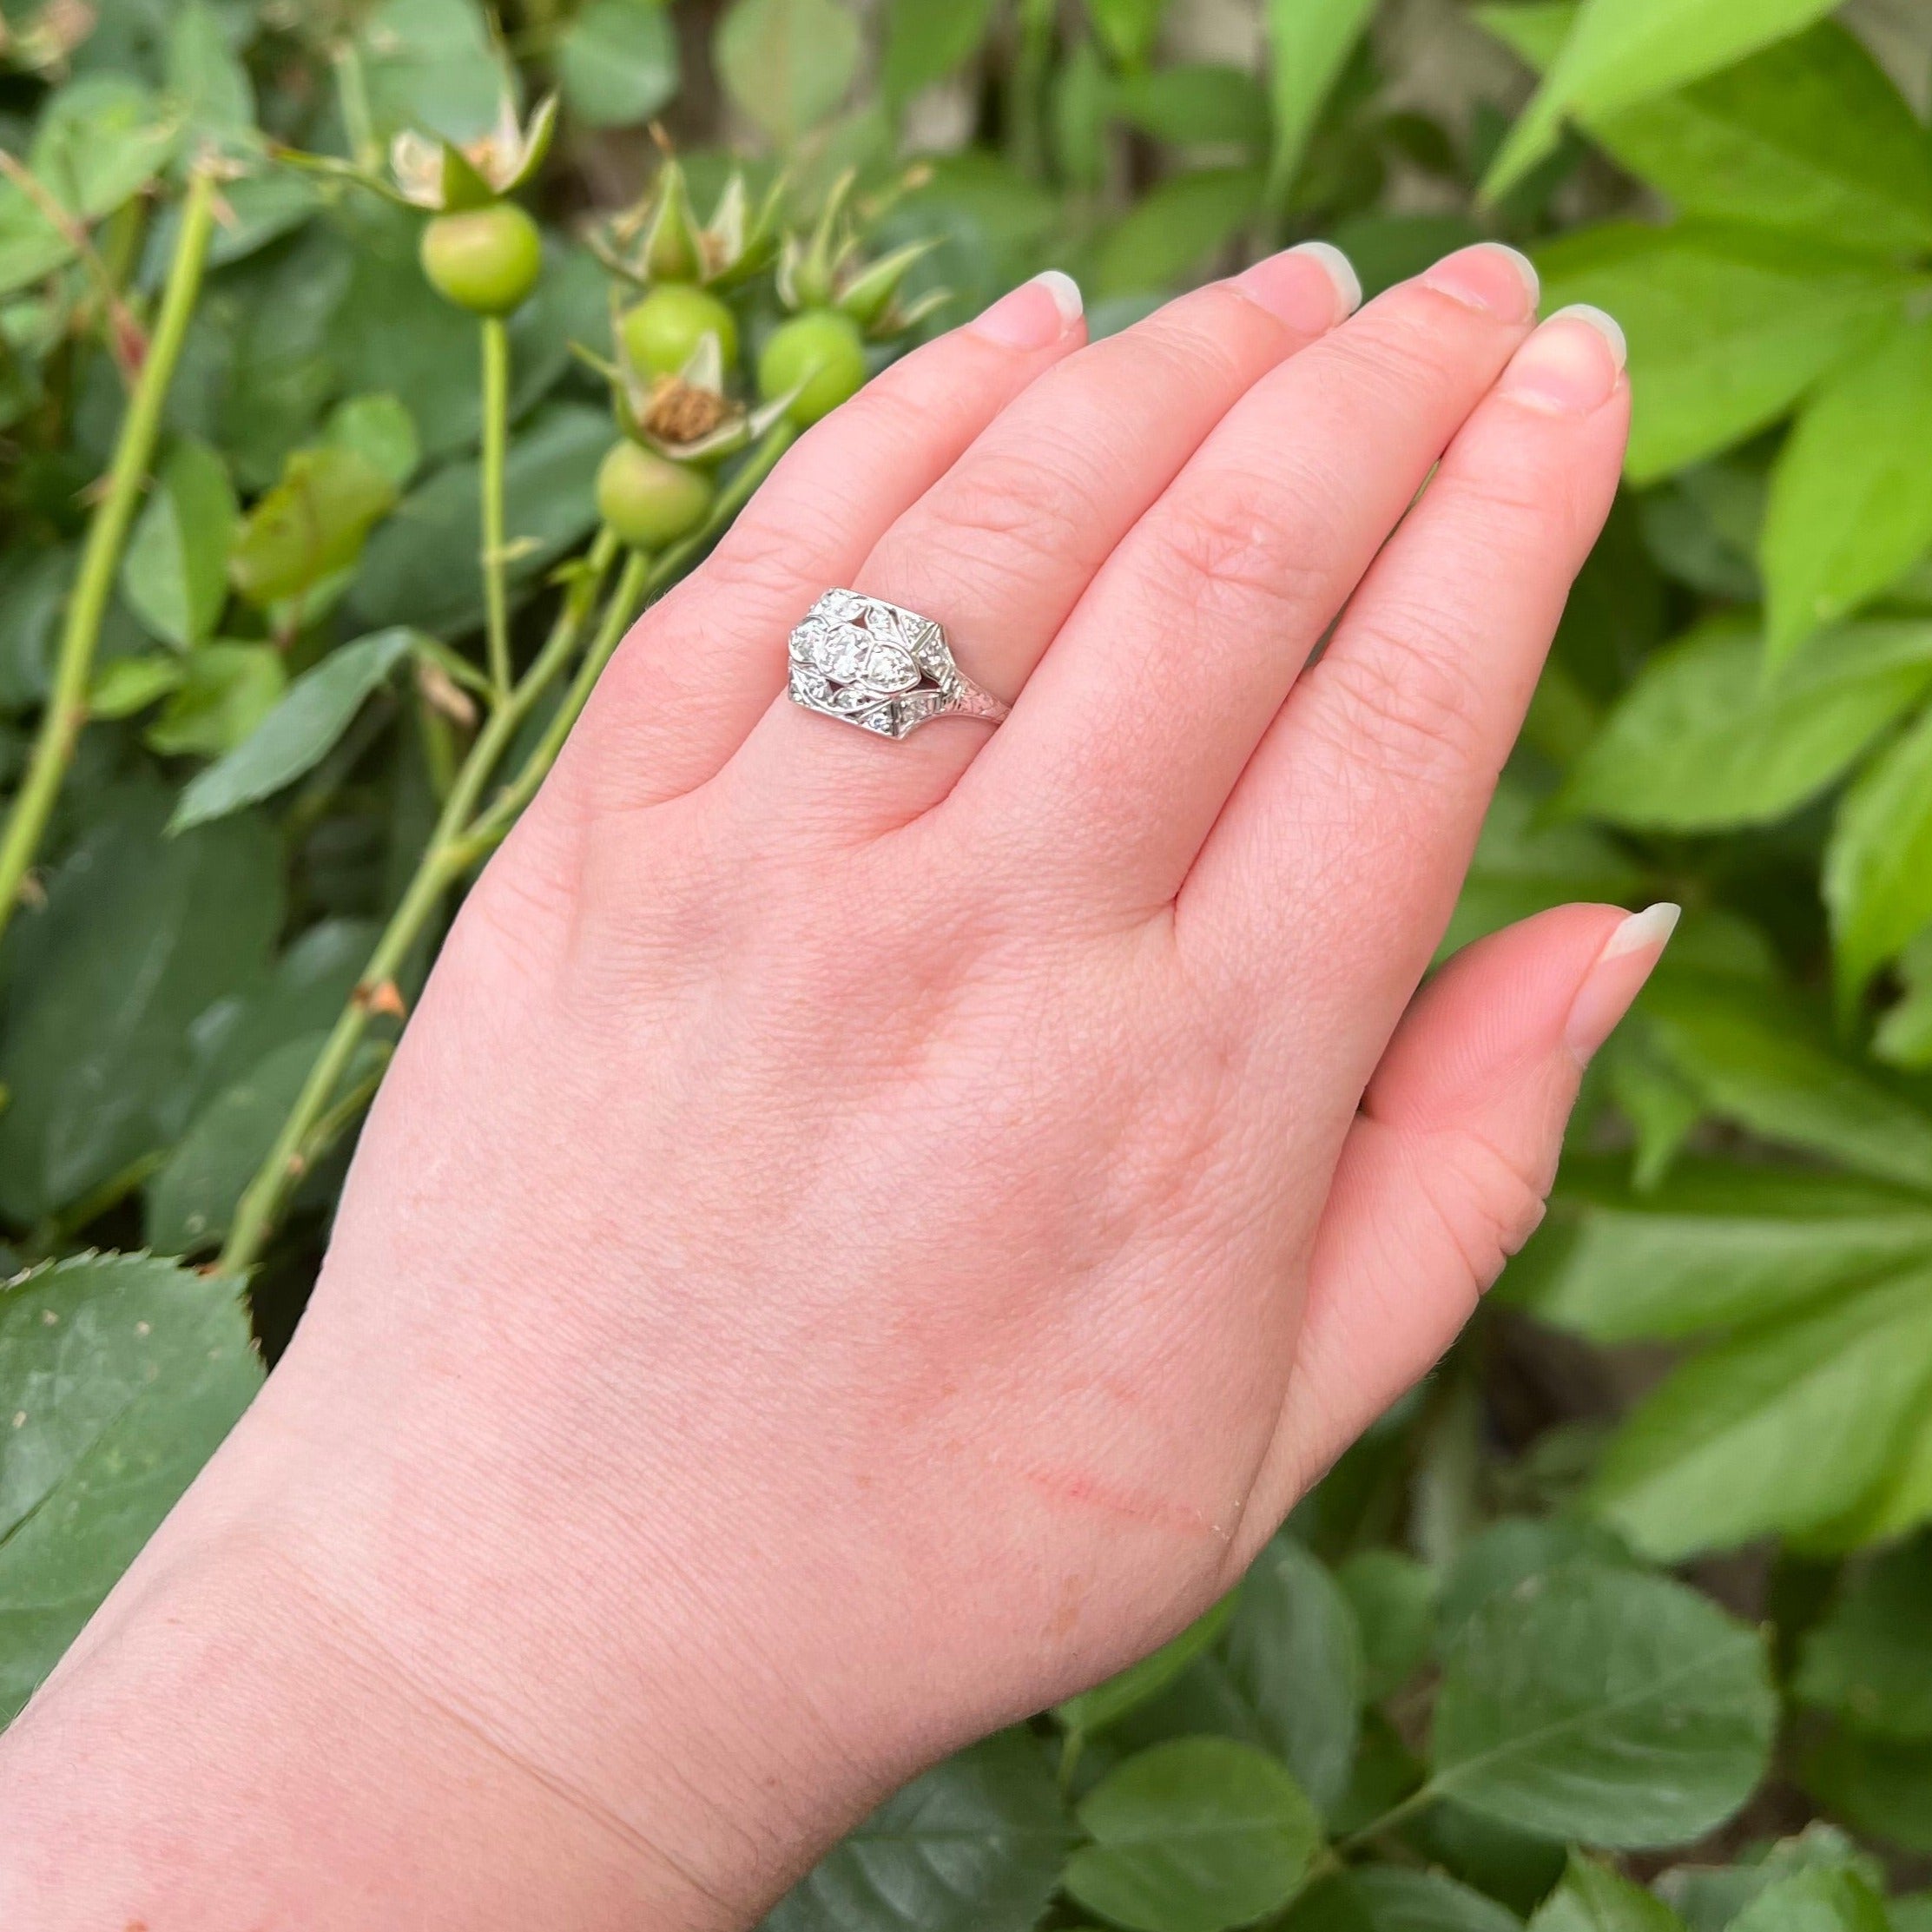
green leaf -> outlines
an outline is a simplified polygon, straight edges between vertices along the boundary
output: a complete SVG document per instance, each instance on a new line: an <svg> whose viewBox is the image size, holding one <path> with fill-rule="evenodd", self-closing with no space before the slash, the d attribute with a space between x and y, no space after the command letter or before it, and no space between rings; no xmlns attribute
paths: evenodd
<svg viewBox="0 0 1932 1932"><path fill-rule="evenodd" d="M1883 1902L1862 1877L1847 1869L1820 1869L1796 1873L1764 1889L1732 1922L1737 1932L1889 1932Z"/></svg>
<svg viewBox="0 0 1932 1932"><path fill-rule="evenodd" d="M979 50L991 27L997 0L891 0L886 12L885 43L879 84L888 101L900 104L925 88L946 79Z"/></svg>
<svg viewBox="0 0 1932 1932"><path fill-rule="evenodd" d="M1070 1733L1085 1737L1103 1728L1163 1691L1221 1635L1231 1618L1236 1599L1232 1592L1217 1602L1171 1640L1124 1671L1058 1705L1055 1713Z"/></svg>
<svg viewBox="0 0 1932 1932"><path fill-rule="evenodd" d="M247 738L274 708L287 687L287 676L280 653L270 644L217 643L202 646L183 659L183 678L144 735L148 747L165 755L220 757Z"/></svg>
<svg viewBox="0 0 1932 1932"><path fill-rule="evenodd" d="M1461 213L1396 214L1374 213L1346 217L1334 225L1329 238L1349 258L1368 300L1427 269L1443 256L1486 239L1483 228Z"/></svg>
<svg viewBox="0 0 1932 1932"><path fill-rule="evenodd" d="M735 0L716 28L713 55L721 82L734 104L781 148L789 148L803 135L826 120L841 105L857 74L863 40L855 17L839 0Z"/></svg>
<svg viewBox="0 0 1932 1932"><path fill-rule="evenodd" d="M1395 1549L1375 1549L1357 1553L1339 1565L1335 1578L1353 1609L1363 1658L1363 1692L1368 1700L1380 1700L1402 1687L1428 1659L1434 1639L1436 1579L1428 1566Z"/></svg>
<svg viewBox="0 0 1932 1932"><path fill-rule="evenodd" d="M92 1190L175 1138L184 1123L193 1066L189 1025L215 1000L243 986L261 968L281 918L280 851L272 831L256 818L240 819L175 841L162 838L164 796L142 788L110 796L98 819L49 880L46 906L9 933L15 959L0 1025L0 1077L12 1098L0 1115L0 1211L29 1225Z"/></svg>
<svg viewBox="0 0 1932 1932"><path fill-rule="evenodd" d="M1392 1864L1362 1864L1309 1889L1296 1903L1284 1922L1284 1932L1520 1932L1521 1921L1504 1905L1439 1872L1407 1869Z"/></svg>
<svg viewBox="0 0 1932 1932"><path fill-rule="evenodd" d="M327 1033L320 1032L287 1042L267 1054L248 1072L223 1089L201 1110L147 1188L147 1234L150 1243L170 1253L188 1254L214 1246L226 1236L241 1196L267 1157L326 1042ZM365 1041L332 1095L330 1103L379 1071L387 1057L387 1047Z"/></svg>
<svg viewBox="0 0 1932 1932"><path fill-rule="evenodd" d="M1525 1583L1583 1558L1602 1566L1628 1561L1628 1552L1605 1527L1585 1518L1566 1515L1534 1518L1504 1518L1483 1529L1461 1547L1444 1584L1438 1614L1439 1632L1445 1645L1450 1645L1474 1614L1493 1599L1517 1592Z"/></svg>
<svg viewBox="0 0 1932 1932"><path fill-rule="evenodd" d="M113 212L142 189L165 165L176 143L179 128L146 89L122 76L100 73L79 76L55 92L43 109L28 158L30 168L66 208L90 223Z"/></svg>
<svg viewBox="0 0 1932 1932"><path fill-rule="evenodd" d="M0 1725L12 1718L252 1400L261 1377L234 1283L194 1274L159 1257L89 1254L55 1263L0 1287L0 1407L10 1422L7 1455L0 1467Z"/></svg>
<svg viewBox="0 0 1932 1932"><path fill-rule="evenodd" d="M600 128L638 125L648 121L676 96L680 79L676 36L669 8L662 0L593 0L566 28L555 56L557 77L566 107L584 125Z"/></svg>
<svg viewBox="0 0 1932 1932"><path fill-rule="evenodd" d="M241 513L225 462L215 450L193 438L181 438L172 447L129 540L120 576L122 596L154 636L184 650L204 642L213 634L227 599L228 555Z"/></svg>
<svg viewBox="0 0 1932 1932"><path fill-rule="evenodd" d="M1802 1871L1818 1870L1847 1872L1883 1885L1883 1868L1841 1830L1816 1820L1794 1836L1777 1841L1748 1863L1718 1866L1691 1864L1670 1868L1653 1881L1658 1893L1679 1913L1693 1932L1724 1932L1766 1889Z"/></svg>
<svg viewBox="0 0 1932 1932"><path fill-rule="evenodd" d="M1932 625L1869 622L1814 637L1774 678L1764 676L1761 636L1746 621L1727 616L1708 622L1650 660L1574 766L1559 801L1566 809L1635 828L1704 832L1771 821L1798 808L1840 776L1881 732L1932 688Z"/></svg>
<svg viewBox="0 0 1932 1932"><path fill-rule="evenodd" d="M1209 255L1219 250L1254 215L1260 205L1262 178L1256 169L1216 167L1182 172L1161 182L1109 230L1096 255L1088 281L1094 294L1103 297L1162 289L1177 283Z"/></svg>
<svg viewBox="0 0 1932 1932"><path fill-rule="evenodd" d="M1158 140L1182 146L1237 143L1257 150L1267 145L1269 131L1269 99L1253 76L1240 68L1209 63L1182 63L1124 75L1116 83L1111 97L1114 111L1137 129Z"/></svg>
<svg viewBox="0 0 1932 1932"><path fill-rule="evenodd" d="M1078 1820L1095 1842L1077 1850L1067 1864L1064 1883L1073 1899L1131 1932L1217 1932L1250 1922L1285 1904L1302 1882L1320 1841L1319 1823L1305 1794L1282 1765L1264 1754L1224 1738L1180 1739L1130 1757L1078 1806Z"/></svg>
<svg viewBox="0 0 1932 1932"><path fill-rule="evenodd" d="M1229 1677L1257 1718L1261 1741L1285 1762L1319 1810L1329 1810L1346 1790L1359 1737L1365 1670L1361 1639L1348 1599L1318 1559L1285 1533L1265 1546L1243 1580L1225 1645Z"/></svg>
<svg viewBox="0 0 1932 1932"><path fill-rule="evenodd" d="M284 465L281 480L253 507L234 544L229 570L236 588L249 602L262 607L297 597L354 563L371 529L397 503L397 485L365 456L346 445L334 444L291 452Z"/></svg>
<svg viewBox="0 0 1932 1932"><path fill-rule="evenodd" d="M1530 1932L1684 1932L1683 1922L1670 1906L1648 1890L1573 1850L1562 1883L1532 1917Z"/></svg>
<svg viewBox="0 0 1932 1932"><path fill-rule="evenodd" d="M1605 1456L1592 1494L1596 1507L1636 1547L1660 1561L1737 1545L1768 1533L1797 1536L1825 1528L1861 1500L1895 1461L1932 1380L1932 1270L1921 1265L1722 1343L1678 1366L1623 1422Z"/></svg>
<svg viewBox="0 0 1932 1932"><path fill-rule="evenodd" d="M1269 90L1275 133L1267 188L1269 204L1280 208L1290 191L1328 97L1374 11L1374 0L1265 0L1264 22L1269 48Z"/></svg>
<svg viewBox="0 0 1932 1932"><path fill-rule="evenodd" d="M1008 1731L950 1758L891 1798L822 1861L769 1915L763 1932L1032 1932L1056 1888L1072 1834L1054 1778L1038 1742L1023 1731Z"/></svg>
<svg viewBox="0 0 1932 1932"><path fill-rule="evenodd" d="M1589 129L1621 165L1658 188L1686 215L1802 230L1832 242L1889 253L1922 249L1932 243L1932 149L1903 97L1855 36L1836 23L1827 22L1679 93L1609 115L1588 116Z"/></svg>
<svg viewBox="0 0 1932 1932"><path fill-rule="evenodd" d="M1922 1190L1932 1189L1932 1117L1859 1065L1839 1057L1808 1026L1804 1012L1758 988L1695 972L1666 972L1647 988L1641 1008L1655 1038L1678 1070L1699 1088L1709 1110L1764 1137L1838 1161L1865 1175Z"/></svg>
<svg viewBox="0 0 1932 1932"><path fill-rule="evenodd" d="M190 136L232 142L234 136L252 137L255 123L254 94L247 69L230 49L218 15L201 0L190 0L175 15L168 32L165 59L165 83L171 102L184 117Z"/></svg>
<svg viewBox="0 0 1932 1932"><path fill-rule="evenodd" d="M1570 34L1542 85L1494 160L1481 186L1486 197L1496 199L1524 177L1553 148L1566 115L1595 117L1682 87L1807 26L1831 10L1836 0L1584 0Z"/></svg>
<svg viewBox="0 0 1932 1932"><path fill-rule="evenodd" d="M1878 1184L1813 1171L1712 1162L1688 1163L1652 1190L1639 1194L1606 1166L1572 1160L1559 1179L1552 1236L1563 1241L1561 1258L1539 1282L1532 1304L1538 1318L1599 1343L1679 1340L1708 1330L1746 1326L1922 1260L1932 1265L1932 1201Z"/></svg>
<svg viewBox="0 0 1932 1932"><path fill-rule="evenodd" d="M1845 617L1891 584L1932 544L1932 484L1922 453L1932 432L1932 320L1905 323L1823 385L1803 409L1774 469L1759 557L1767 590L1767 662L1777 668L1818 627Z"/></svg>
<svg viewBox="0 0 1932 1932"><path fill-rule="evenodd" d="M1910 282L1902 272L1872 258L1802 238L1741 226L1685 221L1663 229L1612 223L1566 236L1536 252L1546 310L1582 300L1616 315L1627 334L1634 409L1626 471L1632 482L1645 483L1732 444L1782 417L1817 379L1901 316Z"/></svg>
<svg viewBox="0 0 1932 1932"><path fill-rule="evenodd" d="M1874 972L1898 954L1932 920L1932 710L1867 767L1841 803L1825 857L1821 887L1830 916L1840 986L1848 999L1855 999Z"/></svg>
<svg viewBox="0 0 1932 1932"><path fill-rule="evenodd" d="M1911 1851L1932 1854L1932 1746L1870 1738L1841 1729L1829 1735L1803 1761L1802 1776L1806 1789L1836 1816L1861 1832ZM1868 1918L1857 1925L1856 1932L1879 1932L1884 1922L1882 1912L1876 1925ZM1822 1932L1839 1932L1820 1912L1813 1916ZM1814 1932L1810 1924L1799 1928L1797 1932ZM1744 1932L1742 1916L1736 1923Z"/></svg>
<svg viewBox="0 0 1932 1932"><path fill-rule="evenodd" d="M1723 1822L1746 1801L1768 1767L1777 1711L1760 1639L1697 1592L1663 1578L1580 1561L1489 1599L1470 1618L1447 1654L1435 1713L1433 1788L1464 1805L1526 1830L1618 1849L1689 1842Z"/></svg>
<svg viewBox="0 0 1932 1932"><path fill-rule="evenodd" d="M341 737L366 699L415 649L415 633L392 627L337 649L298 678L247 737L188 785L169 823L171 834L223 817L276 792L313 768Z"/></svg>
<svg viewBox="0 0 1932 1932"><path fill-rule="evenodd" d="M88 697L88 715L90 719L117 719L133 715L179 688L186 681L187 670L181 658L171 651L116 658L103 665L96 676Z"/></svg>
<svg viewBox="0 0 1932 1932"><path fill-rule="evenodd" d="M335 406L324 428L327 443L355 452L400 491L408 485L420 462L421 452L414 420L407 408L393 395L374 394L353 397Z"/></svg>
<svg viewBox="0 0 1932 1932"><path fill-rule="evenodd" d="M1911 1742L1932 1742L1932 1676L1926 1661L1932 1653L1932 1544L1922 1539L1883 1555L1854 1580L1804 1639L1792 1688L1799 1701L1829 1711L1866 1736Z"/></svg>
<svg viewBox="0 0 1932 1932"><path fill-rule="evenodd" d="M349 609L369 629L408 623L432 632L459 632L481 620L481 599L477 564L481 473L474 462L461 462L432 473L408 496L371 538L347 600ZM513 587L529 584L590 531L595 522L595 472L612 438L608 413L581 404L559 402L541 410L511 443L505 470L505 530L517 551L505 570Z"/></svg>

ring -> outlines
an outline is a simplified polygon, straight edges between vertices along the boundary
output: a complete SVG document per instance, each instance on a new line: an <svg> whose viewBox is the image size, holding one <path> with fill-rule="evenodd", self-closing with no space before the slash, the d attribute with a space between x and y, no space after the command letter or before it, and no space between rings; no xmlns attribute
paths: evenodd
<svg viewBox="0 0 1932 1932"><path fill-rule="evenodd" d="M1011 708L959 670L940 624L887 602L844 589L828 590L790 634L789 696L804 708L897 740L934 717L971 716L998 725Z"/></svg>

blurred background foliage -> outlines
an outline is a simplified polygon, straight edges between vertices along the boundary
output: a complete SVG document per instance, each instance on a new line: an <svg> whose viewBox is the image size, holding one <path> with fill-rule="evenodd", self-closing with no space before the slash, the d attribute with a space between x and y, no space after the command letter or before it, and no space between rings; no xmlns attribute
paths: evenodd
<svg viewBox="0 0 1932 1932"><path fill-rule="evenodd" d="M0 962L0 1712L16 1708L240 1408L300 1315L354 1129L471 858L459 851L401 945L382 954L490 702L478 526L491 491L487 334L419 271L420 215L353 185L404 129L472 143L493 126L506 73L525 113L557 91L558 132L524 200L542 220L542 275L507 321L501 566L515 665L530 667L599 558L597 473L615 435L605 382L571 348L610 353L612 290L594 223L662 195L667 150L708 212L735 169L802 234L829 202L848 209L872 258L924 242L868 367L1047 265L1077 274L1097 333L1127 326L1173 291L1306 235L1343 246L1371 293L1485 235L1528 249L1553 305L1594 301L1627 329L1637 410L1625 491L1572 602L1444 949L1564 899L1680 900L1686 918L1639 1010L1592 1070L1548 1219L1447 1361L1342 1460L1230 1603L1135 1672L945 1764L894 1800L775 1912L781 1929L1114 1925L1157 1932L1293 1922L1301 1932L1922 1932L1932 1839L1932 8L1909 0L524 0L493 18L471 0L43 0L0 29L0 790L46 735L89 531L156 353L200 170L215 179L207 263L112 564L64 777ZM363 1013L247 1285L207 1270L346 1010ZM784 318L770 274L733 289L733 408Z"/></svg>

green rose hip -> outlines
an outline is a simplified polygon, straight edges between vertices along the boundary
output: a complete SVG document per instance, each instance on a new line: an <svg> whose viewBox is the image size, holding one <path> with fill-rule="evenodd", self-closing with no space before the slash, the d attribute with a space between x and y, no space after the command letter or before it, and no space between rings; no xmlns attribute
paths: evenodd
<svg viewBox="0 0 1932 1932"><path fill-rule="evenodd" d="M801 427L814 423L857 392L867 378L861 333L852 320L832 309L808 310L781 326L768 341L759 359L758 378L761 393L768 401L801 385L787 410L788 418Z"/></svg>
<svg viewBox="0 0 1932 1932"><path fill-rule="evenodd" d="M651 551L689 532L703 520L715 494L709 478L700 471L670 460L627 440L615 445L602 462L597 481L597 499L600 515L621 539L635 548Z"/></svg>
<svg viewBox="0 0 1932 1932"><path fill-rule="evenodd" d="M535 222L523 209L510 202L498 202L485 208L437 216L425 226L420 245L420 261L425 275L436 290L452 303L481 316L503 316L519 307L535 287L543 266L541 234Z"/></svg>
<svg viewBox="0 0 1932 1932"><path fill-rule="evenodd" d="M682 371L706 333L716 336L725 371L735 367L738 352L737 321L727 305L705 291L685 284L666 284L655 289L624 313L619 326L628 358L637 370L648 375L676 375Z"/></svg>

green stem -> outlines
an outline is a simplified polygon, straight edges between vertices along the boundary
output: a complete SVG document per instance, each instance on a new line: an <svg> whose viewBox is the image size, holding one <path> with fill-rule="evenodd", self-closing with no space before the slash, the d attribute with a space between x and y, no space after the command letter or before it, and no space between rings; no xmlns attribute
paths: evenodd
<svg viewBox="0 0 1932 1932"><path fill-rule="evenodd" d="M368 170L380 164L381 147L375 135L365 76L359 49L353 38L346 37L333 49L332 59L335 72L340 108L353 162L359 168Z"/></svg>
<svg viewBox="0 0 1932 1932"><path fill-rule="evenodd" d="M1378 1817L1340 1841L1335 1850L1344 1855L1362 1850L1400 1824L1425 1810L1438 1801L1441 1793L1434 1781L1429 1781Z"/></svg>
<svg viewBox="0 0 1932 1932"><path fill-rule="evenodd" d="M487 660L491 683L499 701L507 700L511 691L511 672L504 546L504 479L508 419L510 356L506 326L501 317L491 316L482 320L482 567L487 622Z"/></svg>
<svg viewBox="0 0 1932 1932"><path fill-rule="evenodd" d="M105 490L90 521L79 572L66 612L52 684L28 769L0 836L0 934L3 934L38 850L87 715L87 699L101 627L131 522L148 471L168 393L197 300L213 231L215 181L212 173L198 168L192 175L157 324L123 419Z"/></svg>

